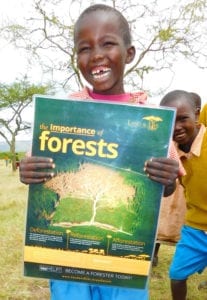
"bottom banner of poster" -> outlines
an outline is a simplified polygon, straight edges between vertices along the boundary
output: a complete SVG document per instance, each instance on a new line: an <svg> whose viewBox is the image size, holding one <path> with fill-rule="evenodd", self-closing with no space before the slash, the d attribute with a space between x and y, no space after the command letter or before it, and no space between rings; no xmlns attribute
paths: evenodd
<svg viewBox="0 0 207 300"><path fill-rule="evenodd" d="M82 253L76 253L72 251L67 251L54 249L50 249L41 247L25 246L24 251L24 268L25 276L28 274L33 277L52 278L62 280L67 280L98 284L102 284L132 288L136 288L140 289L145 288L148 276L150 265L150 261L145 260L145 258L134 259L132 258L126 258L123 265L123 257L110 257L93 254L90 255Z"/></svg>

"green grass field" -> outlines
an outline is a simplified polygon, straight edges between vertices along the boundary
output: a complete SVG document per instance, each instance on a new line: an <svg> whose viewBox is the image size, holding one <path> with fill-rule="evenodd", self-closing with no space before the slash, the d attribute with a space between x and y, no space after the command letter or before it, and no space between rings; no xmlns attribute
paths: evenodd
<svg viewBox="0 0 207 300"><path fill-rule="evenodd" d="M1 234L0 253L0 299L11 300L22 300L26 299L39 300L45 300L49 299L48 281L46 280L30 278L25 278L23 275L23 252L24 230L27 196L27 187L19 182L18 172L13 173L10 166L6 167L4 161L0 160L0 217L0 230ZM168 270L172 255L174 250L174 246L165 245L161 245L159 257L159 262L158 266L152 269L150 281L150 300L171 300L169 285ZM188 300L207 300L207 289L198 290L197 286L202 281L207 280L207 269L202 275L194 275L189 279L188 286Z"/></svg>

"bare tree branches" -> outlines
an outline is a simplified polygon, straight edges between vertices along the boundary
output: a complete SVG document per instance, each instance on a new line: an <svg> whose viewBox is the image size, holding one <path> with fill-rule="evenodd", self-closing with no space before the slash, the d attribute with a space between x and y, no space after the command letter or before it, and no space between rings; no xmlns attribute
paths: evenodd
<svg viewBox="0 0 207 300"><path fill-rule="evenodd" d="M148 75L153 73L155 76L163 70L168 70L172 73L172 66L178 58L184 57L202 68L206 68L207 46L206 42L207 32L206 22L207 14L207 0L182 0L171 3L160 0L148 0L143 3L132 0L112 0L106 4L110 4L120 10L130 23L133 39L137 54L134 62L126 71L126 81L128 86L145 89L150 89L148 82ZM73 44L73 25L80 12L91 3L95 3L97 1L88 1L87 3L77 0L53 0L49 1L41 0L34 0L34 14L26 16L25 20L20 24L9 24L0 29L2 34L8 40L19 48L24 48L30 59L30 64L40 64L46 77L53 81L58 85L68 90L74 91L83 86L80 74L76 66L76 62Z"/></svg>

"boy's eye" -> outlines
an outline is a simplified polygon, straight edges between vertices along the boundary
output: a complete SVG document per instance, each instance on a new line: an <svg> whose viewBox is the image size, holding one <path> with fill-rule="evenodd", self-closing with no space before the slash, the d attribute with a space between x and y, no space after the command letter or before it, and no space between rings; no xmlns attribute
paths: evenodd
<svg viewBox="0 0 207 300"><path fill-rule="evenodd" d="M85 52L90 50L90 47L88 46L82 46L84 47L80 47L77 52L80 53Z"/></svg>
<svg viewBox="0 0 207 300"><path fill-rule="evenodd" d="M107 46L105 47L110 46L108 47L115 45L115 43L111 41L106 41L105 43L104 41L104 46Z"/></svg>
<svg viewBox="0 0 207 300"><path fill-rule="evenodd" d="M182 122L184 122L189 119L188 118L187 116L183 117L179 117L181 118L179 120Z"/></svg>

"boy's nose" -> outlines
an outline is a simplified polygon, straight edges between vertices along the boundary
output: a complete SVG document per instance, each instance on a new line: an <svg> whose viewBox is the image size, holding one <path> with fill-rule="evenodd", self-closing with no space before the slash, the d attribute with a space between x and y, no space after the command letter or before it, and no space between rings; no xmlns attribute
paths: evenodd
<svg viewBox="0 0 207 300"><path fill-rule="evenodd" d="M92 59L95 61L102 59L104 55L103 51L99 48L101 47L96 47L93 51L92 55Z"/></svg>
<svg viewBox="0 0 207 300"><path fill-rule="evenodd" d="M181 122L177 121L175 123L174 129L180 129L182 127Z"/></svg>

